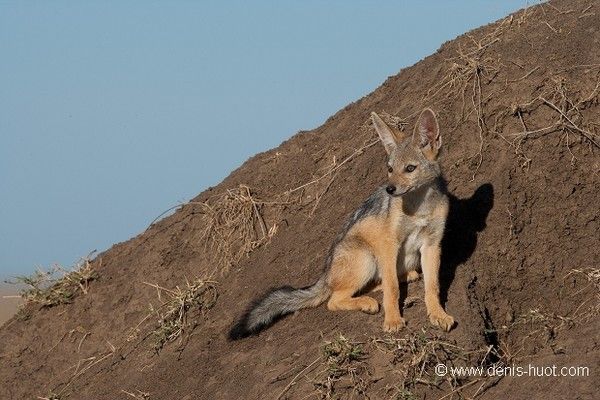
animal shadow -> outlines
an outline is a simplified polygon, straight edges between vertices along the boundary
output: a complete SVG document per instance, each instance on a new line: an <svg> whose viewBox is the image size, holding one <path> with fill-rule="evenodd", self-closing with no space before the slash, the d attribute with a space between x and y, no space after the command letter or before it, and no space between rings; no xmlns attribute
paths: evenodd
<svg viewBox="0 0 600 400"><path fill-rule="evenodd" d="M469 199L460 199L449 193L450 206L444 236L442 242L442 250L440 274L440 298L442 305L446 303L449 288L454 280L457 267L467 261L473 254L477 246L478 234L486 228L486 220L494 202L494 192L493 185L489 183L480 185Z"/></svg>

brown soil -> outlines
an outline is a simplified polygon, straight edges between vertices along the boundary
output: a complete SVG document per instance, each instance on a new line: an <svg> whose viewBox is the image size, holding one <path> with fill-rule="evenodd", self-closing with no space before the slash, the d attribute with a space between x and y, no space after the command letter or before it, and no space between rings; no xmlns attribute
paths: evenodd
<svg viewBox="0 0 600 400"><path fill-rule="evenodd" d="M558 1L533 7L449 41L434 54L390 78L371 94L345 107L315 130L299 133L275 149L254 156L222 182L133 239L114 246L93 261L99 277L90 284L88 295L79 294L71 304L39 309L32 305L0 328L0 399L48 398L52 392L62 399L207 399L328 398L455 398L462 397L509 398L596 398L600 357L598 275L600 219L598 215L599 154L600 0L580 2ZM449 334L431 330L424 311L422 282L408 285L405 312L408 328L393 337L382 334L382 314L330 313L322 306L285 318L256 337L228 343L226 333L248 302L274 285L307 286L318 278L329 246L347 216L385 179L385 154L379 143L353 153L376 138L367 120L371 111L391 114L390 119L411 129L416 113L428 105L438 113L444 141L443 165L453 199L443 252L442 290L446 308L459 323ZM143 282L173 288L206 276L217 282L218 299L211 309L190 308L186 328L181 336L155 352L153 332L160 316L147 317L150 305L160 306L157 289ZM590 377L514 377L435 381L431 372L435 359L417 357L422 346L435 349L440 361L487 366L497 362L519 365L588 366ZM339 334L362 347L358 357L334 356L324 342L335 341ZM230 220L227 211L246 216L244 232L218 223ZM238 185L248 185L253 200L239 203L221 196L232 188L240 198L246 191ZM285 192L318 178L353 154L352 158L322 179L290 193ZM405 344L417 334L424 337L412 347ZM209 214L205 201L222 212ZM209 221L221 229L206 231Z"/></svg>

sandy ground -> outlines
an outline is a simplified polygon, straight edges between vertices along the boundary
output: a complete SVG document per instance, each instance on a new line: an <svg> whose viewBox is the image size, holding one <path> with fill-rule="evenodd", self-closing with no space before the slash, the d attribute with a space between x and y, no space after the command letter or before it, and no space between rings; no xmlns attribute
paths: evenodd
<svg viewBox="0 0 600 400"><path fill-rule="evenodd" d="M0 325L2 324L15 314L18 308L20 302L19 298L11 297L17 295L17 290L14 286L2 283L0 285Z"/></svg>

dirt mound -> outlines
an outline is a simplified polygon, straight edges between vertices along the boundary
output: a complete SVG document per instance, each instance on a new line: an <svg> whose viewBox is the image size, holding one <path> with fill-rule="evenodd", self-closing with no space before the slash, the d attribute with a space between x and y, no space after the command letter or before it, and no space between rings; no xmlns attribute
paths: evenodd
<svg viewBox="0 0 600 400"><path fill-rule="evenodd" d="M542 391L552 398L594 398L599 368L599 247L598 186L599 181L600 2L555 1L526 9L444 44L436 53L387 80L378 89L335 114L316 130L299 133L275 149L254 156L222 182L129 241L115 245L92 261L97 274L85 294L78 294L67 304L41 308L32 305L0 328L0 398L110 399L123 398L153 399L374 398L529 398ZM459 323L449 334L431 329L424 311L422 282L408 284L403 301L408 328L395 336L382 333L382 316L349 312L331 313L321 306L284 319L257 337L228 343L226 333L248 302L274 285L311 285L319 276L329 246L349 214L386 178L385 155L369 122L370 111L377 111L401 128L412 129L416 115L426 105L438 113L444 144L442 162L451 195L451 209L443 245L442 293L446 308ZM589 377L437 377L433 368L438 362L448 366L588 366Z"/></svg>

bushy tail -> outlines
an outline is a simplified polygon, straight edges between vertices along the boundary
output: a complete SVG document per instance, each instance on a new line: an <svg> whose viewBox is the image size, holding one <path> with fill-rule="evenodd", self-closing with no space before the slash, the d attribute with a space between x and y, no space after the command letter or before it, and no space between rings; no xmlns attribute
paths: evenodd
<svg viewBox="0 0 600 400"><path fill-rule="evenodd" d="M326 300L330 295L330 290L325 281L325 276L322 276L314 285L303 288L297 289L288 286L276 289L271 291L261 298L252 303L245 314L237 324L233 327L229 333L229 340L238 340L256 334L284 316L300 309L318 306Z"/></svg>

